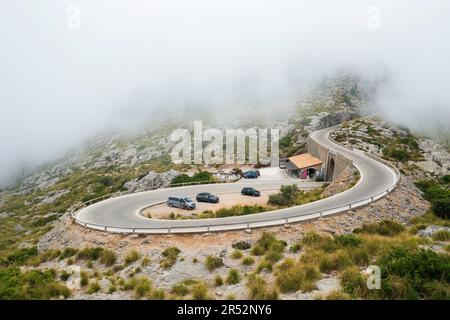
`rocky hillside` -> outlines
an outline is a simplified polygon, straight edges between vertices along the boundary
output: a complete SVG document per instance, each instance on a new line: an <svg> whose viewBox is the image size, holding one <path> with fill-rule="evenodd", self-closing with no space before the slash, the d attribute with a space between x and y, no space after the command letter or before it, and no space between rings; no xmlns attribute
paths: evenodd
<svg viewBox="0 0 450 320"><path fill-rule="evenodd" d="M436 177L448 174L450 170L450 153L446 151L445 147L427 137L416 135L410 132L407 128L403 128L374 117L368 117L346 122L337 130L333 132L333 137L337 141L349 146L366 151L392 162L396 163L400 170L407 175L412 175L417 178Z"/></svg>
<svg viewBox="0 0 450 320"><path fill-rule="evenodd" d="M167 186L175 179L193 179L204 169L212 179L230 178L221 171L231 169L218 167L177 166L171 163L168 152L172 146L167 137L174 126L169 126L140 131L133 134L102 136L87 142L83 148L45 166L21 180L17 187L0 193L0 278L18 280L0 283L0 299L7 298L144 299L237 299L446 299L450 298L449 281L450 224L436 216L428 201L437 203L440 210L448 197L450 156L445 149L431 139L415 135L408 130L373 117L360 117L359 112L368 99L368 90L352 77L326 80L286 118L270 124L283 130L280 148L283 157L303 152L308 133L325 127L342 123L333 136L339 142L367 151L393 162L403 173L400 184L389 196L369 206L346 213L304 223L247 232L243 231L196 235L136 235L106 234L74 224L67 215L67 209L76 203L114 192L134 192ZM408 261L383 278L383 290L370 291L364 286L369 265L376 264L383 268L390 269L397 259ZM356 183L357 173L350 168L325 190L329 196L346 190ZM259 125L251 121L245 121L247 127ZM30 285L30 280L40 284L37 289Z"/></svg>

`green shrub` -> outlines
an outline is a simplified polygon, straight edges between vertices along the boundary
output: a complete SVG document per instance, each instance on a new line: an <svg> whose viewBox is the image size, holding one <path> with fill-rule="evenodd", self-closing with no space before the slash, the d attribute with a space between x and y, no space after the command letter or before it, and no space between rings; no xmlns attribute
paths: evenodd
<svg viewBox="0 0 450 320"><path fill-rule="evenodd" d="M350 300L350 296L347 294L339 290L333 290L325 295L323 299L326 300Z"/></svg>
<svg viewBox="0 0 450 320"><path fill-rule="evenodd" d="M425 283L423 287L424 296L431 300L450 300L450 288L448 284L444 282L444 283L440 282L436 280L433 280L433 281Z"/></svg>
<svg viewBox="0 0 450 320"><path fill-rule="evenodd" d="M89 294L92 294L97 292L101 290L99 283L97 282L91 282L88 287L86 292Z"/></svg>
<svg viewBox="0 0 450 320"><path fill-rule="evenodd" d="M268 272L272 272L273 268L273 264L269 261L264 259L258 265L256 271L258 273L262 272L263 270L267 270Z"/></svg>
<svg viewBox="0 0 450 320"><path fill-rule="evenodd" d="M356 237L357 236L350 234L346 234L348 235L338 235L334 237L334 240L339 247L354 247L358 246L361 242L361 240Z"/></svg>
<svg viewBox="0 0 450 320"><path fill-rule="evenodd" d="M246 257L242 260L242 264L246 266L252 265L254 263L254 259L252 257L248 256Z"/></svg>
<svg viewBox="0 0 450 320"><path fill-rule="evenodd" d="M138 277L134 276L129 279L123 285L123 290L134 290L136 298L141 298L147 295L151 290L151 284L150 280L146 277L142 276Z"/></svg>
<svg viewBox="0 0 450 320"><path fill-rule="evenodd" d="M0 300L25 300L46 299L57 298L60 296L69 297L71 293L67 287L55 280L55 272L52 270L41 271L35 270L21 272L19 268L14 267L0 268Z"/></svg>
<svg viewBox="0 0 450 320"><path fill-rule="evenodd" d="M394 159L401 162L405 162L411 159L409 152L402 148L392 147L394 146L390 146L383 149L383 154L385 157Z"/></svg>
<svg viewBox="0 0 450 320"><path fill-rule="evenodd" d="M172 247L165 249L162 253L163 257L164 257L160 262L160 266L164 269L170 269L176 262L177 258L181 251L176 247Z"/></svg>
<svg viewBox="0 0 450 320"><path fill-rule="evenodd" d="M107 187L112 186L114 183L113 179L111 178L113 177L107 176L103 176L99 178L98 177L98 182L104 186Z"/></svg>
<svg viewBox="0 0 450 320"><path fill-rule="evenodd" d="M212 173L206 171L203 171L196 173L191 177L189 175L185 174L181 174L173 179L172 178L171 185L175 185L180 184L182 183L187 185L191 184L195 184L197 182L210 182L215 181L214 177L213 177Z"/></svg>
<svg viewBox="0 0 450 320"><path fill-rule="evenodd" d="M110 250L106 249L104 249L101 254L100 258L100 262L106 266L110 267L111 266L115 263L117 258L115 254L115 253Z"/></svg>
<svg viewBox="0 0 450 320"><path fill-rule="evenodd" d="M60 258L61 260L72 257L78 253L78 250L73 248L67 247L65 248L64 248L60 256Z"/></svg>
<svg viewBox="0 0 450 320"><path fill-rule="evenodd" d="M322 236L314 232L307 232L301 240L301 242L303 245L310 246L315 246L323 243L325 238L325 237Z"/></svg>
<svg viewBox="0 0 450 320"><path fill-rule="evenodd" d="M432 237L434 241L449 241L450 239L450 232L446 230L442 230L435 232Z"/></svg>
<svg viewBox="0 0 450 320"><path fill-rule="evenodd" d="M128 252L124 260L127 265L132 263L138 260L139 260L140 256L139 252L138 252L135 250L130 250L132 251Z"/></svg>
<svg viewBox="0 0 450 320"><path fill-rule="evenodd" d="M264 212L272 209L271 208L258 205L235 205L230 208L221 208L215 211L207 210L202 212L202 213L196 217L200 219L211 218L221 218L226 217L246 215Z"/></svg>
<svg viewBox="0 0 450 320"><path fill-rule="evenodd" d="M87 273L82 271L81 273L80 271L80 285L81 287L85 287L88 284L89 280Z"/></svg>
<svg viewBox="0 0 450 320"><path fill-rule="evenodd" d="M265 255L266 260L270 261L270 262L274 263L278 261L282 258L284 250L287 244L283 241L275 239L277 238L271 233L267 232L263 232L261 237L254 245L251 250L251 254L257 256Z"/></svg>
<svg viewBox="0 0 450 320"><path fill-rule="evenodd" d="M280 191L280 193L274 194L269 196L268 204L282 207L287 206L292 206L296 204L297 197L303 192L298 189L297 185L293 184L294 185L285 185L281 186Z"/></svg>
<svg viewBox="0 0 450 320"><path fill-rule="evenodd" d="M230 285L232 285L236 284L240 282L241 278L239 274L238 270L234 269L230 269L228 273L228 275L226 279L226 283Z"/></svg>
<svg viewBox="0 0 450 320"><path fill-rule="evenodd" d="M166 296L166 294L164 290L162 289L156 289L152 291L150 297L154 300L164 300Z"/></svg>
<svg viewBox="0 0 450 320"><path fill-rule="evenodd" d="M427 293L428 295L430 283L437 281L446 285L450 282L450 257L447 255L440 255L430 250L410 251L403 248L394 248L378 259L377 264L380 266L382 278L382 288L381 292L382 296L391 299L428 298ZM405 284L402 286L407 288L407 290L398 290L399 279Z"/></svg>
<svg viewBox="0 0 450 320"><path fill-rule="evenodd" d="M366 224L364 224L361 228L357 228L352 232L357 233L374 234L378 234L384 236L394 236L404 231L405 227L402 225L394 221L388 220L384 220L378 223Z"/></svg>
<svg viewBox="0 0 450 320"><path fill-rule="evenodd" d="M340 278L341 286L344 292L354 297L366 297L368 290L367 285L365 280L357 268L351 268L346 270L342 273Z"/></svg>
<svg viewBox="0 0 450 320"><path fill-rule="evenodd" d="M247 241L238 241L234 243L233 242L232 246L234 249L241 250L246 250L251 248L251 244Z"/></svg>
<svg viewBox="0 0 450 320"><path fill-rule="evenodd" d="M265 281L262 277L252 274L250 277L249 275L246 285L248 289L248 298L252 300L274 300L278 299L278 291L274 289L270 291L267 289L267 285Z"/></svg>
<svg viewBox="0 0 450 320"><path fill-rule="evenodd" d="M135 278L135 282L134 287L135 294L137 298L140 298L145 296L150 292L151 288L151 283L149 279L145 277L137 277L139 278Z"/></svg>
<svg viewBox="0 0 450 320"><path fill-rule="evenodd" d="M11 254L6 256L7 257L1 257L0 262L1 265L6 266L15 265L19 266L25 264L31 259L37 256L38 254L37 247L32 247L30 248L25 248L17 250Z"/></svg>
<svg viewBox="0 0 450 320"><path fill-rule="evenodd" d="M208 270L211 272L218 268L223 266L223 259L219 257L215 257L215 256L210 255L206 257L205 264Z"/></svg>
<svg viewBox="0 0 450 320"><path fill-rule="evenodd" d="M218 286L222 286L223 284L223 280L221 276L220 275L216 275L215 280L214 278L214 283L216 287Z"/></svg>
<svg viewBox="0 0 450 320"><path fill-rule="evenodd" d="M327 255L321 260L319 265L320 271L325 272L329 272L334 270L339 271L341 271L353 265L352 259L350 257L347 252L343 251L337 251L337 252L331 255Z"/></svg>
<svg viewBox="0 0 450 320"><path fill-rule="evenodd" d="M191 290L192 298L195 300L207 300L211 299L208 292L208 288L206 284L202 282L198 282L193 286Z"/></svg>
<svg viewBox="0 0 450 320"><path fill-rule="evenodd" d="M62 271L60 275L60 279L63 281L67 281L71 275L71 273L69 273L66 271Z"/></svg>
<svg viewBox="0 0 450 320"><path fill-rule="evenodd" d="M176 283L178 284L174 284L171 289L171 293L181 297L187 296L185 295L189 294L189 288L183 283Z"/></svg>
<svg viewBox="0 0 450 320"><path fill-rule="evenodd" d="M76 256L77 260L94 261L98 260L100 257L103 251L103 248L97 247L93 247L95 248L85 248L79 251Z"/></svg>
<svg viewBox="0 0 450 320"><path fill-rule="evenodd" d="M275 281L281 292L295 292L299 290L308 291L314 288L314 282L320 279L320 274L314 266L310 265L304 265L293 260L291 259L285 259L277 268L275 273L276 279Z"/></svg>
<svg viewBox="0 0 450 320"><path fill-rule="evenodd" d="M231 172L232 174L241 176L241 178L244 174L244 173L241 169L236 167L237 168L233 168Z"/></svg>
<svg viewBox="0 0 450 320"><path fill-rule="evenodd" d="M302 247L300 244L296 243L297 244L294 244L290 247L289 252L294 253L296 253L300 251Z"/></svg>
<svg viewBox="0 0 450 320"><path fill-rule="evenodd" d="M112 268L112 272L116 273L124 269L126 267L123 265L114 265Z"/></svg>
<svg viewBox="0 0 450 320"><path fill-rule="evenodd" d="M438 181L434 180L423 180L415 183L418 188L423 192L423 196L426 200L430 201L432 206L432 210L435 215L443 219L450 219L450 189L447 181L446 183L447 176L445 176Z"/></svg>
<svg viewBox="0 0 450 320"><path fill-rule="evenodd" d="M234 250L231 255L232 258L235 259L240 259L242 256L242 252L239 250Z"/></svg>
<svg viewBox="0 0 450 320"><path fill-rule="evenodd" d="M55 260L55 259L60 257L61 251L58 249L49 249L39 255L39 258L40 262L44 262L51 261Z"/></svg>
<svg viewBox="0 0 450 320"><path fill-rule="evenodd" d="M439 217L443 219L450 219L450 199L438 199L433 201L432 205L432 209L435 214Z"/></svg>
<svg viewBox="0 0 450 320"><path fill-rule="evenodd" d="M145 255L141 262L141 267L145 267L149 265L150 263L150 259L146 256Z"/></svg>
<svg viewBox="0 0 450 320"><path fill-rule="evenodd" d="M356 248L352 248L347 251L349 254L353 263L359 266L366 266L369 264L370 258L366 248L362 247L358 247Z"/></svg>
<svg viewBox="0 0 450 320"><path fill-rule="evenodd" d="M108 293L111 294L117 291L117 287L113 285L111 285L108 290Z"/></svg>

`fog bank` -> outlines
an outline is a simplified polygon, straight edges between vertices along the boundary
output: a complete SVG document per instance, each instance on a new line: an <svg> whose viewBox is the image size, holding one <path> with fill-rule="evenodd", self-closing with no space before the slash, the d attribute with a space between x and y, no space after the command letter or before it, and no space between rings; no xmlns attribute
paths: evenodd
<svg viewBox="0 0 450 320"><path fill-rule="evenodd" d="M420 130L428 130L447 125L445 121L450 118L450 93L448 80L450 72L450 2L446 0L423 1L419 0L330 0L326 1L204 0L157 0L147 1L91 0L53 1L14 0L2 3L0 14L0 184L4 183L23 166L35 165L52 158L100 131L116 127L131 127L143 119L150 124L153 116L177 116L189 108L203 108L217 117L239 115L242 110L253 109L270 115L289 110L308 88L309 84L343 69L349 70L365 79L384 80L373 106L388 118Z"/></svg>

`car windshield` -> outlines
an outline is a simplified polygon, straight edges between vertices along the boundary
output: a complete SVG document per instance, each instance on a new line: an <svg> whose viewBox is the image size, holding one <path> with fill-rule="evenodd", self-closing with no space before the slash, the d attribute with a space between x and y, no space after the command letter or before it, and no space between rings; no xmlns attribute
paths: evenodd
<svg viewBox="0 0 450 320"><path fill-rule="evenodd" d="M186 201L184 202L190 203L194 202L189 198L183 199Z"/></svg>

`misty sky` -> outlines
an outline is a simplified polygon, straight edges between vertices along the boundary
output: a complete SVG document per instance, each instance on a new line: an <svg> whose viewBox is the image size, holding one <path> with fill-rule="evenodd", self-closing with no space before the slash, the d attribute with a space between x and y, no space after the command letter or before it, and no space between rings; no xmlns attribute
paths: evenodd
<svg viewBox="0 0 450 320"><path fill-rule="evenodd" d="M185 106L200 105L221 114L258 106L269 112L291 107L305 85L342 69L350 70L367 79L387 79L376 100L376 105L387 117L419 129L432 128L450 119L450 0L411 1L389 0L384 1L344 0L317 1L211 0L70 0L0 0L0 185L23 165L37 164L56 156L99 131L112 127L130 127L139 119L151 119L152 113L173 115L180 114Z"/></svg>

